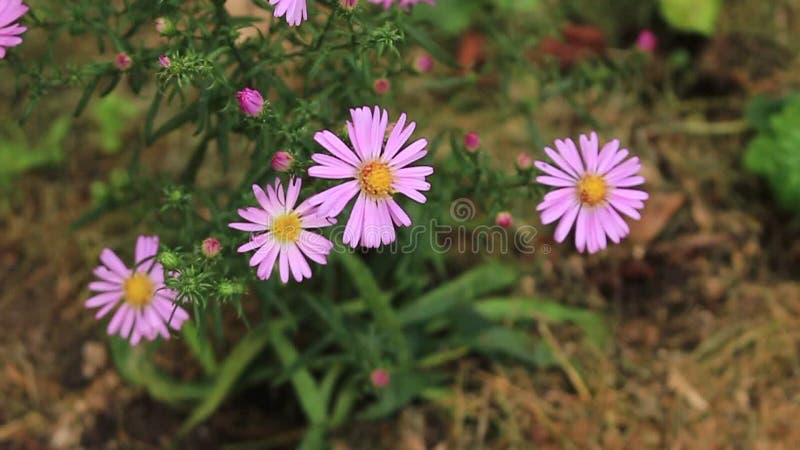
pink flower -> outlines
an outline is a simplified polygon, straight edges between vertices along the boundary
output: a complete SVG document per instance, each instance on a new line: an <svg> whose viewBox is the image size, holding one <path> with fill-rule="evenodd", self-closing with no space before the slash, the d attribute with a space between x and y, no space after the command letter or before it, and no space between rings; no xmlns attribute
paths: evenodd
<svg viewBox="0 0 800 450"><path fill-rule="evenodd" d="M248 222L229 223L230 228L254 233L249 242L239 247L238 252L243 253L258 249L250 260L250 266L258 266L257 273L258 278L265 280L269 279L277 261L281 282L288 283L291 272L297 282L313 276L306 258L323 265L327 263L326 258L333 247L333 243L321 235L307 231L307 229L326 227L336 223L335 219L317 214L316 208L308 199L295 208L301 188L301 179L291 179L285 192L280 180L276 178L274 186L267 186L267 192L257 185L253 185L253 192L260 206L239 209L238 214Z"/></svg>
<svg viewBox="0 0 800 450"><path fill-rule="evenodd" d="M23 42L20 36L28 29L17 22L29 9L21 0L4 0L0 2L0 59L4 58L6 53L6 49L17 46Z"/></svg>
<svg viewBox="0 0 800 450"><path fill-rule="evenodd" d="M469 131L464 137L464 146L468 151L473 152L477 150L480 146L480 138L478 134L473 131Z"/></svg>
<svg viewBox="0 0 800 450"><path fill-rule="evenodd" d="M394 198L398 193L424 204L427 198L420 192L430 190L430 184L425 181L425 177L433 173L433 168L428 166L407 167L426 155L427 139L418 139L401 150L415 129L414 121L406 127L406 114L401 115L385 143L384 136L388 123L388 112L376 106L372 112L368 106L351 110L352 122L347 120L347 129L353 151L333 133L327 130L316 133L314 139L332 155L316 153L311 157L318 165L309 168L308 175L319 178L349 180L314 196L308 200L318 205L321 213L331 216L337 216L353 198L357 196L343 235L343 242L354 248L360 244L371 249L393 242L396 238L394 226L410 226L412 221Z"/></svg>
<svg viewBox="0 0 800 450"><path fill-rule="evenodd" d="M271 167L275 170L279 172L284 172L288 171L292 167L294 159L292 155L285 151L277 151L271 160Z"/></svg>
<svg viewBox="0 0 800 450"><path fill-rule="evenodd" d="M260 92L256 90L248 88L244 88L237 93L237 98L240 110L245 114L251 116L258 116L262 111L264 104L264 100Z"/></svg>
<svg viewBox="0 0 800 450"><path fill-rule="evenodd" d="M408 8L421 2L427 3L431 5L435 5L435 0L369 0L370 3L379 4L383 4L384 8L389 9L396 1L399 7Z"/></svg>
<svg viewBox="0 0 800 450"><path fill-rule="evenodd" d="M503 211L498 213L495 220L495 224L505 229L510 228L513 222L512 215L507 211Z"/></svg>
<svg viewBox="0 0 800 450"><path fill-rule="evenodd" d="M530 170L533 165L533 161L530 155L526 153L522 152L518 154L516 161L516 166L521 170Z"/></svg>
<svg viewBox="0 0 800 450"><path fill-rule="evenodd" d="M384 369L380 368L372 371L370 375L370 379L373 385L378 388L383 388L389 385L391 378L389 372Z"/></svg>
<svg viewBox="0 0 800 450"><path fill-rule="evenodd" d="M537 177L537 182L560 188L547 194L537 208L541 213L542 224L548 224L560 220L555 232L555 240L562 243L575 223L575 244L580 253L587 249L592 254L607 247L607 237L616 244L629 233L630 229L619 213L636 220L641 218L638 211L644 207L644 202L649 196L645 191L627 188L643 184L645 179L637 174L642 169L638 157L625 159L630 152L626 149L619 150L620 142L616 139L606 143L599 151L599 140L596 132L592 132L589 137L580 135L580 154L572 139L554 141L558 152L548 147L545 151L558 167L539 161L534 164L547 175Z"/></svg>
<svg viewBox="0 0 800 450"><path fill-rule="evenodd" d="M115 67L121 71L125 71L129 69L132 64L132 60L128 54L122 52L117 54L114 60Z"/></svg>
<svg viewBox="0 0 800 450"><path fill-rule="evenodd" d="M418 56L415 60L415 69L420 73L427 73L431 72L433 68L434 62L433 58L429 54L425 54Z"/></svg>
<svg viewBox="0 0 800 450"><path fill-rule="evenodd" d="M296 26L300 25L302 21L307 20L308 16L307 9L307 0L270 0L269 5L275 5L274 14L275 17L281 17L285 16L287 23L291 26Z"/></svg>
<svg viewBox="0 0 800 450"><path fill-rule="evenodd" d="M171 62L170 60L167 56L162 54L158 58L158 60L160 64L163 68L167 68L171 66Z"/></svg>
<svg viewBox="0 0 800 450"><path fill-rule="evenodd" d="M357 5L358 1L359 0L340 0L340 4L344 7L348 9L352 9L353 8Z"/></svg>
<svg viewBox="0 0 800 450"><path fill-rule="evenodd" d="M377 94L382 95L388 92L391 86L391 84L389 80L385 78L379 78L374 81L373 86L374 90Z"/></svg>
<svg viewBox="0 0 800 450"><path fill-rule="evenodd" d="M636 45L640 50L647 52L653 52L656 50L658 43L658 39L654 32L648 29L646 29L641 31L637 38Z"/></svg>
<svg viewBox="0 0 800 450"><path fill-rule="evenodd" d="M157 236L139 236L135 249L135 264L133 268L128 268L113 251L107 248L100 253L101 264L93 272L99 280L89 283L89 290L100 293L85 301L86 308L100 308L94 318L102 318L118 305L122 303L113 316L107 328L108 335L116 334L130 341L131 345L137 345L142 338L152 341L160 335L166 339L170 337L168 326L177 331L189 317L188 313L178 305L177 293L166 287L164 283L164 270L161 264L155 261L159 240Z"/></svg>
<svg viewBox="0 0 800 450"><path fill-rule="evenodd" d="M201 248L204 255L208 258L212 258L221 252L221 244L219 240L213 237L210 237L203 240Z"/></svg>

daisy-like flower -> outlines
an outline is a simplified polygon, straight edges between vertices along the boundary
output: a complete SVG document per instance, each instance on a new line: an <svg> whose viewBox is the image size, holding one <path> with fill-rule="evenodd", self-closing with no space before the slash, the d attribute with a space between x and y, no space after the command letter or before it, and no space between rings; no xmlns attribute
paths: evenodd
<svg viewBox="0 0 800 450"><path fill-rule="evenodd" d="M131 345L137 345L143 338L153 341L160 335L166 339L170 337L168 326L177 331L189 317L188 313L177 304L177 293L166 287L164 283L164 271L162 265L155 261L159 240L157 236L139 236L135 249L135 263L133 268L128 268L112 250L105 248L100 255L100 265L93 272L99 280L89 283L89 290L99 293L88 299L84 305L88 308L100 308L94 318L102 318L121 303L109 323L107 331L110 336L116 334L130 341Z"/></svg>
<svg viewBox="0 0 800 450"><path fill-rule="evenodd" d="M274 9L274 17L281 17L285 16L287 23L291 26L296 26L300 25L302 21L307 20L308 16L307 9L307 0L270 0L269 5L276 5Z"/></svg>
<svg viewBox="0 0 800 450"><path fill-rule="evenodd" d="M238 214L248 222L229 223L230 228L254 233L249 242L239 247L238 252L243 253L258 249L250 260L250 266L258 266L257 275L262 280L269 279L277 261L281 282L288 283L291 273L295 280L299 282L312 276L311 269L306 258L322 265L326 264L327 256L333 247L333 243L321 235L306 230L309 229L326 227L336 223L335 219L317 214L317 208L307 200L295 208L301 189L301 179L290 179L286 191L280 180L276 178L274 186L267 186L266 193L259 185L253 185L253 192L260 206L239 209Z"/></svg>
<svg viewBox="0 0 800 450"><path fill-rule="evenodd" d="M424 204L427 198L420 192L430 190L430 185L424 179L433 173L433 168L428 166L408 167L426 155L427 139L418 139L401 150L415 129L415 122L410 122L406 127L406 115L402 114L384 143L388 120L388 112L376 106L372 112L368 106L351 110L352 121L347 121L347 130L353 151L333 133L327 130L315 133L314 140L334 156L318 153L311 156L318 165L308 168L309 175L320 178L350 180L316 195L308 200L319 205L320 212L333 217L338 215L353 197L357 197L343 234L343 242L354 248L360 244L368 248L375 248L393 242L396 238L394 226L410 226L412 222L408 215L395 201L394 196L398 193Z"/></svg>
<svg viewBox="0 0 800 450"><path fill-rule="evenodd" d="M593 132L588 136L580 135L580 154L572 139L554 141L558 151L545 147L546 154L556 163L557 167L537 160L535 166L546 174L536 178L539 183L559 188L547 194L537 207L543 224L548 224L560 219L554 237L557 242L563 242L574 223L575 227L575 243L578 250L594 253L606 248L608 238L616 244L631 231L619 213L636 220L641 218L638 210L642 209L649 194L640 190L627 188L644 184L644 178L638 175L641 167L638 157L627 158L630 152L626 149L621 149L619 140L612 140L599 149L598 133Z"/></svg>
<svg viewBox="0 0 800 450"><path fill-rule="evenodd" d="M23 42L20 36L28 29L17 22L29 9L21 0L0 0L0 59L4 58L6 53L6 49L17 46Z"/></svg>
<svg viewBox="0 0 800 450"><path fill-rule="evenodd" d="M397 3L399 7L408 8L421 2L423 2L431 5L435 5L435 0L369 0L370 3L378 4L382 4L386 10L389 8L395 3Z"/></svg>

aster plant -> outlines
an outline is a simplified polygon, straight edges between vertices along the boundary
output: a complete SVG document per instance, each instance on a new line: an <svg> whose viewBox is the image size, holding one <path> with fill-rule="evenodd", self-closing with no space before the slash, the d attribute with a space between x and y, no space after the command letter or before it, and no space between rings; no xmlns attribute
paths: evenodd
<svg viewBox="0 0 800 450"><path fill-rule="evenodd" d="M73 114L80 115L102 95L132 95L147 106L132 123L126 148L115 161L126 167L124 181L97 196L94 206L73 226L85 226L115 210L129 216L131 228L147 229L130 251L96 248L100 261L83 301L110 335L113 358L123 376L166 403L194 405L177 435L180 439L209 418L229 394L246 388L274 386L285 399L292 394L310 427L299 446L324 449L325 435L352 417L382 418L415 399L430 398L452 377L447 364L464 355L510 359L535 366L552 363L536 352L540 344L526 332L507 326L513 301L502 296L528 268L491 260L466 268L450 255L464 252L462 244L483 245L481 234L465 239L463 234L487 226L511 234L531 228L529 217L539 210L543 224L556 223L555 238L561 243L573 229L577 251L596 253L629 234L628 219L638 219L648 195L642 190L641 163L615 139L601 145L596 133L546 147L533 118L534 105L548 96L573 96L573 87L607 82L608 69L571 85L522 56L543 25L523 18L529 32L507 37L501 25L491 30L494 59L468 70L461 68L440 31L424 14L439 5L431 0L252 0L258 14L233 14L223 1L149 0L100 4L91 0L38 5L30 14L20 0L0 0L0 53L25 51L19 36L27 26L47 35L52 50L1 68L17 75L18 117L35 118L37 105L66 89L82 89ZM426 95L460 104L503 107L494 122L470 131L445 124L446 109L423 103ZM508 118L527 123L531 140L515 150L516 168L498 165L490 130ZM186 344L182 364L199 366L183 379L164 376L140 348L153 351L167 339L171 346ZM541 98L517 98L507 88L516 73L536 73L543 87ZM97 53L81 64L64 64L56 50L73 42L98 42ZM590 312L580 311L550 320L577 321L603 346ZM488 27L500 19L491 1L480 0ZM536 250L531 240L524 249L506 249L505 254ZM500 70L500 80L485 77L481 70ZM114 241L134 243L134 236L121 233ZM554 164L533 160L532 153L548 156Z"/></svg>

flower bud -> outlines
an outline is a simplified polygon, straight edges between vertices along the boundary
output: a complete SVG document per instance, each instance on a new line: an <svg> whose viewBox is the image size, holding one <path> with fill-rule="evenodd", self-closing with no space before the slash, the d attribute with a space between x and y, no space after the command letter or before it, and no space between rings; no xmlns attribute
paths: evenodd
<svg viewBox="0 0 800 450"><path fill-rule="evenodd" d="M464 137L464 145L466 149L470 152L475 152L480 146L480 138L478 134L473 131L469 131Z"/></svg>
<svg viewBox="0 0 800 450"><path fill-rule="evenodd" d="M379 78L374 81L373 86L374 90L377 94L382 95L389 91L391 85L389 80L385 78Z"/></svg>
<svg viewBox="0 0 800 450"><path fill-rule="evenodd" d="M657 49L658 43L658 39L654 32L648 29L646 29L641 31L637 38L636 44L637 48L645 52L652 53Z"/></svg>
<svg viewBox="0 0 800 450"><path fill-rule="evenodd" d="M237 98L240 110L245 114L251 116L257 116L262 112L264 104L264 100L260 92L256 90L248 88L240 90L237 94Z"/></svg>
<svg viewBox="0 0 800 450"><path fill-rule="evenodd" d="M221 245L218 239L210 237L205 239L202 243L202 253L208 258L212 258L221 252Z"/></svg>
<svg viewBox="0 0 800 450"><path fill-rule="evenodd" d="M167 68L170 67L171 63L170 59L165 55L161 54L158 58L158 60L160 64L163 68Z"/></svg>
<svg viewBox="0 0 800 450"><path fill-rule="evenodd" d="M169 250L165 250L159 254L158 259L166 270L173 270L177 269L180 265L181 260L180 256L176 253Z"/></svg>
<svg viewBox="0 0 800 450"><path fill-rule="evenodd" d="M130 68L132 64L132 60L130 56L124 52L120 52L115 56L114 63L115 67L121 71L126 71Z"/></svg>
<svg viewBox="0 0 800 450"><path fill-rule="evenodd" d="M417 72L422 73L427 73L431 72L433 68L434 62L433 58L429 54L425 54L417 57L415 61L414 66Z"/></svg>
<svg viewBox="0 0 800 450"><path fill-rule="evenodd" d="M285 172L291 169L294 160L293 156L289 153L285 151L277 151L271 160L271 167L275 170L279 172Z"/></svg>
<svg viewBox="0 0 800 450"><path fill-rule="evenodd" d="M522 152L517 155L516 163L517 169L525 171L531 169L533 165L533 161L530 155L526 153Z"/></svg>
<svg viewBox="0 0 800 450"><path fill-rule="evenodd" d="M371 371L370 379L373 385L378 388L383 388L389 385L391 378L389 373L387 370L380 368Z"/></svg>
<svg viewBox="0 0 800 450"><path fill-rule="evenodd" d="M244 285L240 283L227 280L224 280L219 283L218 287L218 291L221 297L228 298L243 294L245 290Z"/></svg>
<svg viewBox="0 0 800 450"><path fill-rule="evenodd" d="M513 222L511 214L507 211L503 211L498 213L495 220L495 224L505 229L510 228Z"/></svg>
<svg viewBox="0 0 800 450"><path fill-rule="evenodd" d="M158 33L164 36L168 36L175 33L176 29L172 21L164 17L160 17L155 20L155 27Z"/></svg>
<svg viewBox="0 0 800 450"><path fill-rule="evenodd" d="M359 0L340 0L340 3L343 7L347 9L351 9L355 7L357 5L358 1Z"/></svg>

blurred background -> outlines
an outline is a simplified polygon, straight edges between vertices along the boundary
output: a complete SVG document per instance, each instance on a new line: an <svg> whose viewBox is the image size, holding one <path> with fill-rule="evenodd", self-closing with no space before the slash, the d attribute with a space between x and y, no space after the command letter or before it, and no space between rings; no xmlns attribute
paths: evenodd
<svg viewBox="0 0 800 450"><path fill-rule="evenodd" d="M447 401L414 403L383 420L351 420L334 434L332 448L345 449L792 449L800 446L800 431L793 422L800 414L800 102L800 3L796 0L492 0L438 0L438 7L418 6L412 13L460 65L458 70L436 65L431 73L407 75L399 103L428 135L454 128L479 131L483 151L496 167L512 170L520 153L542 158L542 147L554 139L598 129L605 140L617 137L643 160L650 201L627 241L596 256L577 255L570 243L554 244L551 227L540 226L534 204L520 200L510 211L516 223L538 226L541 253L505 256L524 273L513 290L517 295L541 297L603 317L603 349L586 337L578 325L530 321L517 326L546 343L556 359L543 367L468 355L447 366L453 380ZM103 327L82 306L100 247L127 247L134 224L125 208L93 218L94 207L128 187L128 146L138 145L144 170L158 162L160 172L179 171L186 154L168 151L192 139L192 130L176 133L148 148L139 138L148 102L123 88L90 103L79 117L73 114L82 92L68 88L41 100L24 126L19 124L20 107L12 77L0 77L0 302L0 449L147 449L170 445L188 410L158 402L143 389L124 382L110 359ZM303 417L282 407L283 388L277 386L266 403L261 389L246 390L231 397L179 447L240 449L293 448L303 431ZM63 57L75 62L114 58L112 53L98 54L94 41L64 42ZM485 97L500 91L530 108L530 120L508 113L508 108ZM24 45L12 50L21 58L33 58L45 51L45 36L30 32ZM195 369L158 353L155 362L178 379L191 378ZM232 15L263 15L262 33L273 19L246 0L229 0ZM504 63L518 57L544 68L538 73L508 73ZM216 177L212 162L201 169L200 179ZM525 48L507 45L511 40L531 35Z"/></svg>

